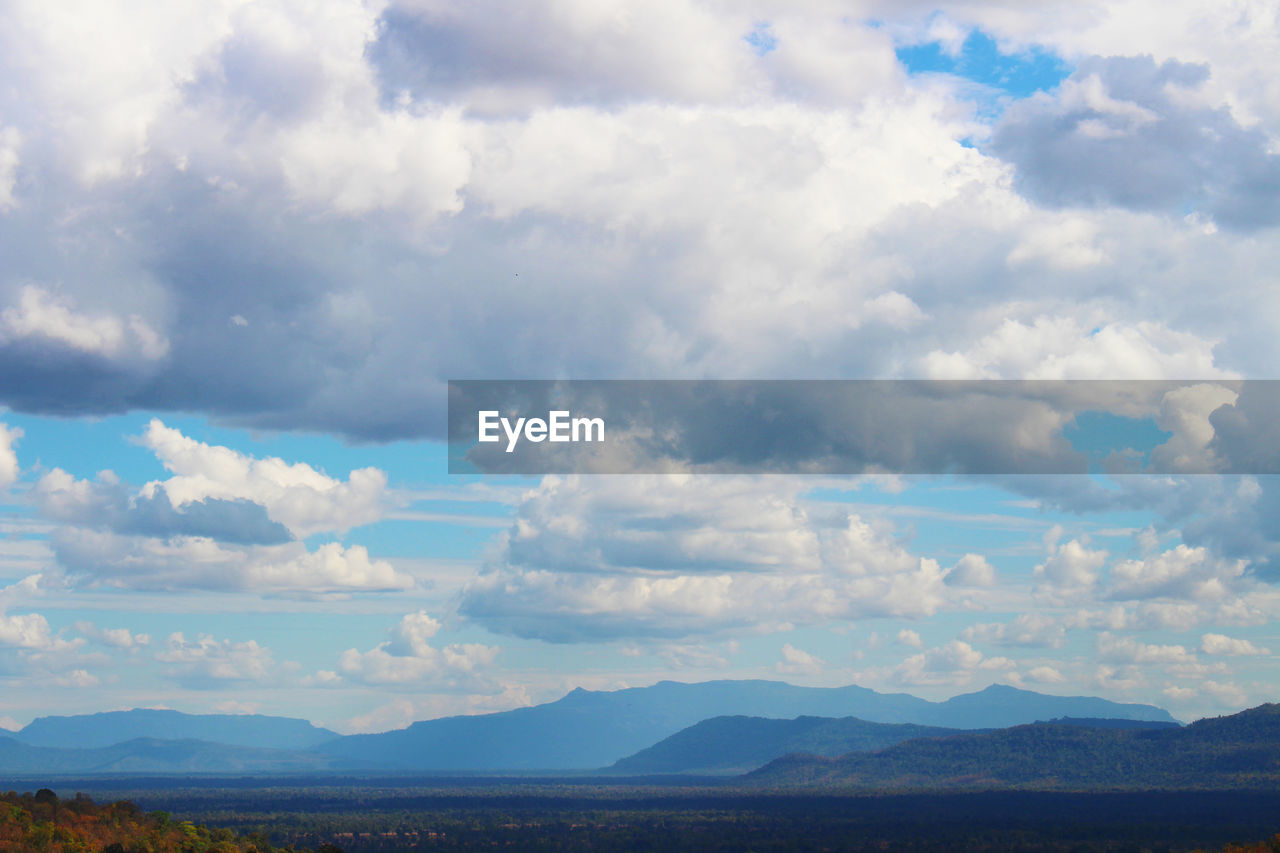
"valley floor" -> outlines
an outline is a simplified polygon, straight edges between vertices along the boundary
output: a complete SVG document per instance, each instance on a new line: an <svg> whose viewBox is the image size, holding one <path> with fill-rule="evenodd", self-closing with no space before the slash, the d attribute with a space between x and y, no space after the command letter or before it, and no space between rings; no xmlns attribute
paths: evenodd
<svg viewBox="0 0 1280 853"><path fill-rule="evenodd" d="M57 786L60 793L81 789L100 801L127 797L143 808L242 832L263 831L278 844L317 847L328 842L349 853L422 850L689 851L876 850L1093 851L1189 851L1264 840L1280 830L1280 791L1182 791L1103 793L1033 792L1025 791L873 795L747 791L718 786L624 785L612 780L450 779L381 780L269 779L150 780L140 787L136 781L82 780Z"/></svg>

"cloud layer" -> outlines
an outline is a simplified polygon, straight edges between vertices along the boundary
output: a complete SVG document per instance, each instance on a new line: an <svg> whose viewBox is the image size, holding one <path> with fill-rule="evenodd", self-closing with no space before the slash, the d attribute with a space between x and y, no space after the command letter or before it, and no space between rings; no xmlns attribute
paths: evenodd
<svg viewBox="0 0 1280 853"><path fill-rule="evenodd" d="M136 27L111 3L54 12L21 2L7 16L0 73L28 82L0 98L0 242L8 262L0 284L0 399L17 408L62 413L192 409L256 426L328 430L363 439L441 434L442 380L460 376L1177 376L1264 372L1275 359L1274 310L1247 311L1275 262L1273 193L1280 98L1266 73L1276 38L1256 22L1133 0L1094 11L867 3L846 9L670 0L646 10L541 3L500 15L485 4L327 2L304 18L279 5L180 4ZM935 40L954 48L976 26L1014 61L1034 43L1069 59L1075 71L1057 88L1018 100L980 92L960 77L908 74L894 49ZM102 47L67 48L82 30L102 34ZM1153 14L1170 23L1156 31L1136 23Z"/></svg>

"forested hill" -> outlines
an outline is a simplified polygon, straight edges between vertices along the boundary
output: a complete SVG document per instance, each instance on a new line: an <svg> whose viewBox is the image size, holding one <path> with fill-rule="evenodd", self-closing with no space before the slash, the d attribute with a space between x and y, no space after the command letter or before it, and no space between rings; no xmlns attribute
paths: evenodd
<svg viewBox="0 0 1280 853"><path fill-rule="evenodd" d="M833 718L802 715L794 719L776 719L738 715L715 717L698 723L617 762L607 769L611 772L632 775L657 774L741 774L762 766L772 760L794 752L832 758L854 752L871 752L914 739L989 732L994 729L972 729L871 722L854 717ZM1095 728L1148 730L1180 727L1178 723L1146 720L1065 717L1051 722Z"/></svg>
<svg viewBox="0 0 1280 853"><path fill-rule="evenodd" d="M862 788L989 788L1130 789L1255 787L1280 785L1280 705L1268 704L1230 716L1200 720L1186 727L1146 730L1090 727L1059 722L1025 725L988 733L913 740L873 753L855 753L838 758L798 755L783 757L742 778L760 785L832 785Z"/></svg>
<svg viewBox="0 0 1280 853"><path fill-rule="evenodd" d="M792 719L775 719L740 715L715 717L696 724L617 762L608 769L613 772L628 774L679 774L742 773L759 767L776 758L792 753L805 753L828 757L875 750L916 738L955 735L965 730L907 724L873 723L853 717L835 718L803 716Z"/></svg>
<svg viewBox="0 0 1280 853"><path fill-rule="evenodd" d="M220 853L287 853L295 848L278 848L259 835L241 836L227 829L213 829L186 821L176 822L163 812L145 813L134 804L126 801L100 805L81 795L62 801L51 790L43 789L33 794L18 795L12 792L0 796L0 853L83 853L89 851L108 853L132 853L137 850L152 853L187 853L191 851L216 851ZM315 853L341 853L340 848L323 844Z"/></svg>

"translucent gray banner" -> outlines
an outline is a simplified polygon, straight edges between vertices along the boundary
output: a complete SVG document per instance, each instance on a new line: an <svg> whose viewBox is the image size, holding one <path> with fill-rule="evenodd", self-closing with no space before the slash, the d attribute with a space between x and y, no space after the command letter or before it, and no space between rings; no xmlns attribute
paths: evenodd
<svg viewBox="0 0 1280 853"><path fill-rule="evenodd" d="M1276 426L1280 413L1280 380L933 381L903 380L465 380L449 382L449 472L459 474L647 473L962 474L1280 474L1280 448Z"/></svg>

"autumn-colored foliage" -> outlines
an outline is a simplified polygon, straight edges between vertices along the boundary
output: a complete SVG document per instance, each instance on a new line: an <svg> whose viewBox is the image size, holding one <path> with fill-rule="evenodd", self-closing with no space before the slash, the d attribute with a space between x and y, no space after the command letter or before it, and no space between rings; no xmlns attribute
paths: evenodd
<svg viewBox="0 0 1280 853"><path fill-rule="evenodd" d="M1253 844L1230 844L1223 848L1219 853L1280 853L1280 834L1277 834L1267 841L1258 842Z"/></svg>
<svg viewBox="0 0 1280 853"><path fill-rule="evenodd" d="M213 829L187 821L174 821L164 812L145 813L131 802L123 801L99 805L81 793L72 799L59 799L52 790L42 789L34 794L10 792L0 796L0 853L288 853L295 848L280 848L257 836L239 836L227 829Z"/></svg>

